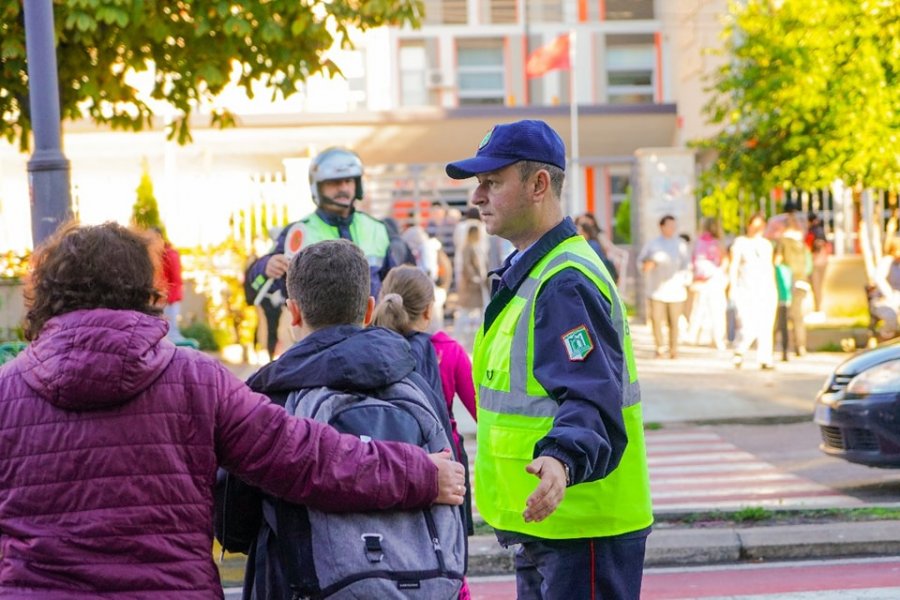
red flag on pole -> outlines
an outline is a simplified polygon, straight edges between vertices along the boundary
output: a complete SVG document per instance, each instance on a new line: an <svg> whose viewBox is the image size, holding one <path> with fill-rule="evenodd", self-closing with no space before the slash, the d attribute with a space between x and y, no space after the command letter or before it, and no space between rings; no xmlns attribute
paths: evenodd
<svg viewBox="0 0 900 600"><path fill-rule="evenodd" d="M533 78L542 76L548 72L555 69L566 70L570 69L569 50L569 34L563 34L550 43L543 46L532 53L528 58L525 71L528 78Z"/></svg>

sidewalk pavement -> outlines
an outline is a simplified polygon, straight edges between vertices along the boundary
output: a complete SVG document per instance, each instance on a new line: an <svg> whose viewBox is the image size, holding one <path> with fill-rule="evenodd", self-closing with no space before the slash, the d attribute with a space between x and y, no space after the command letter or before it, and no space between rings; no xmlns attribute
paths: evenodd
<svg viewBox="0 0 900 600"><path fill-rule="evenodd" d="M735 369L729 351L686 345L679 348L679 359L655 358L651 332L647 325L633 323L631 330L641 387L645 422L668 426L702 423L768 423L793 422L811 418L815 395L833 369L850 355L837 353L811 353L801 358L793 357L787 362L775 362L775 370L760 370L753 352L746 356L742 369ZM900 555L900 521L871 521L867 522L835 522L816 524L707 527L658 525L648 539L646 566L694 565L735 562L745 560L777 560L882 555ZM469 572L473 575L513 573L513 549L503 549L491 534L470 538ZM474 438L475 423L457 401L454 412L462 432ZM248 376L256 367L232 365L232 370L242 377Z"/></svg>

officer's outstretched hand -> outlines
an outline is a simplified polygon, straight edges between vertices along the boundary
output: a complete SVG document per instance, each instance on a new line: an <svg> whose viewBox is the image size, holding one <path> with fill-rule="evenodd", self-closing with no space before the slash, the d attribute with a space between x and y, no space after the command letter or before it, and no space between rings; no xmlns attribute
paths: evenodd
<svg viewBox="0 0 900 600"><path fill-rule="evenodd" d="M441 452L429 454L429 457L438 469L438 495L434 502L438 504L459 505L463 504L465 493L465 477L463 465L453 460L448 449Z"/></svg>
<svg viewBox="0 0 900 600"><path fill-rule="evenodd" d="M566 486L566 478L565 469L562 462L555 458L548 456L540 456L526 466L526 471L540 478L540 484L527 500L523 517L526 522L539 522L545 519L553 513L564 498Z"/></svg>
<svg viewBox="0 0 900 600"><path fill-rule="evenodd" d="M289 259L283 254L274 254L269 259L266 265L265 271L265 275L270 278L277 279L284 275L287 271L290 263Z"/></svg>

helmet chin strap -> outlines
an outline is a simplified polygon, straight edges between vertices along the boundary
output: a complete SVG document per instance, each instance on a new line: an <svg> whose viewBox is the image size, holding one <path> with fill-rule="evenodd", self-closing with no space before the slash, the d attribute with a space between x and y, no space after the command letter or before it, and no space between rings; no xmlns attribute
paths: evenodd
<svg viewBox="0 0 900 600"><path fill-rule="evenodd" d="M346 205L339 203L332 198L324 195L320 190L319 195L319 206L322 207L325 205L331 205L343 209L348 209L352 210L356 199L351 197L350 205Z"/></svg>

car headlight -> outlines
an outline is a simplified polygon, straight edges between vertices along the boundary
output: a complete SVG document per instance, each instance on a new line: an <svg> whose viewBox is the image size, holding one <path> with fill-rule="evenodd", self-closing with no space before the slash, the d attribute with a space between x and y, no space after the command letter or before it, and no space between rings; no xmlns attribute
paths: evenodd
<svg viewBox="0 0 900 600"><path fill-rule="evenodd" d="M900 392L900 360L892 360L875 366L859 374L850 381L846 389L848 393L858 395L867 394Z"/></svg>

